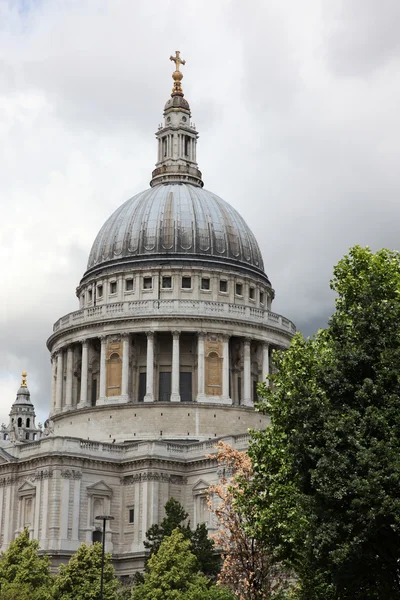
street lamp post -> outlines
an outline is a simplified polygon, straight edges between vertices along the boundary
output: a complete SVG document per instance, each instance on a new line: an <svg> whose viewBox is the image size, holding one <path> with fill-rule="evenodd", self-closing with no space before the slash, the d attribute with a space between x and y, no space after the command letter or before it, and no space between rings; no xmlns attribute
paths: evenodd
<svg viewBox="0 0 400 600"><path fill-rule="evenodd" d="M102 549L101 570L100 589L100 593L99 600L103 600L103 589L104 569L105 547L105 533L106 521L109 521L114 519L115 518L109 515L100 515L95 517L95 520L99 520L103 521Z"/></svg>

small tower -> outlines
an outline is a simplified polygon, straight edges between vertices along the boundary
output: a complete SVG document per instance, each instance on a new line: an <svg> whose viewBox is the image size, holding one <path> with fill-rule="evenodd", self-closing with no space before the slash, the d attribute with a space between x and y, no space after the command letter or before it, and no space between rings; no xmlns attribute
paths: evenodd
<svg viewBox="0 0 400 600"><path fill-rule="evenodd" d="M158 140L158 155L156 167L152 174L151 187L167 183L189 183L203 188L202 174L198 168L196 153L198 134L194 125L190 122L191 114L189 104L184 97L181 84L183 76L179 66L186 63L180 57L180 51L175 51L175 57L171 56L170 60L175 62L175 70L172 75L174 83L171 95L164 108L164 123L160 126L156 136Z"/></svg>
<svg viewBox="0 0 400 600"><path fill-rule="evenodd" d="M10 419L9 425L4 432L5 439L16 442L29 442L38 440L41 435L41 430L36 427L35 422L35 412L34 407L30 399L30 393L27 386L27 372L23 370L21 385L17 393L16 399L13 404L9 413Z"/></svg>

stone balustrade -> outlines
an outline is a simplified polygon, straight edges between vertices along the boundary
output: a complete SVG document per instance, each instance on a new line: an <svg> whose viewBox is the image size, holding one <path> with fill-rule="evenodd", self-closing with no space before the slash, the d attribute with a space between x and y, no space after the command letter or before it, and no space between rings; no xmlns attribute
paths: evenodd
<svg viewBox="0 0 400 600"><path fill-rule="evenodd" d="M54 333L79 325L103 321L111 317L114 320L120 318L169 316L173 317L192 316L208 317L212 316L267 325L283 332L293 334L297 331L294 323L282 316L273 312L249 306L228 303L208 301L177 299L171 300L148 300L130 301L110 303L82 309L68 314L59 319L54 325L53 329Z"/></svg>
<svg viewBox="0 0 400 600"><path fill-rule="evenodd" d="M68 438L52 436L42 439L38 442L17 446L18 453L24 455L29 453L29 457L43 455L57 450L65 455L94 456L117 460L150 456L162 458L177 458L185 460L185 456L191 460L196 457L203 458L205 454L213 454L217 439L188 444L158 440L156 441L148 440L124 444L117 444L93 441L76 438ZM250 437L248 433L221 438L236 449L243 450L247 447Z"/></svg>

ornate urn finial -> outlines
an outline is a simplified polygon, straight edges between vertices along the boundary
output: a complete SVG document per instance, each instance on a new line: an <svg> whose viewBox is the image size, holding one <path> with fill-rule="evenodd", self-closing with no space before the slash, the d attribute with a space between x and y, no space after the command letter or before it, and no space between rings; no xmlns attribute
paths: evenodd
<svg viewBox="0 0 400 600"><path fill-rule="evenodd" d="M26 371L22 371L22 378L21 387L26 388L27 386L27 373Z"/></svg>
<svg viewBox="0 0 400 600"><path fill-rule="evenodd" d="M180 58L180 51L175 51L175 56L170 56L171 61L175 62L175 66L176 70L173 72L172 76L174 83L172 92L172 96L179 95L183 96L183 93L181 83L183 76L182 72L180 70L180 64L185 65L186 61Z"/></svg>

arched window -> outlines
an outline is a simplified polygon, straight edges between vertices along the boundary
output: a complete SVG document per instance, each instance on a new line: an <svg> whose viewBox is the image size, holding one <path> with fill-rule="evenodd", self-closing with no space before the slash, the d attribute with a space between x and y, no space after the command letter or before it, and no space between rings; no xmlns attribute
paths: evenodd
<svg viewBox="0 0 400 600"><path fill-rule="evenodd" d="M26 427L29 428L30 426L30 418L27 418L26 421Z"/></svg>
<svg viewBox="0 0 400 600"><path fill-rule="evenodd" d="M23 418L19 417L17 422L17 426L20 427L22 427L22 419Z"/></svg>

